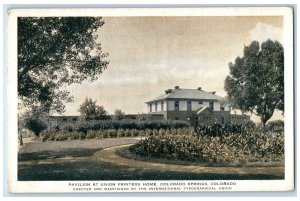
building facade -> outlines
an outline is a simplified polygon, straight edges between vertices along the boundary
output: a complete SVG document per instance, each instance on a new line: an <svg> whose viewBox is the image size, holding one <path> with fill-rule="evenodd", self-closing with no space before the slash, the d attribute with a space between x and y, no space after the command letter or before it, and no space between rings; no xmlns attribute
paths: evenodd
<svg viewBox="0 0 300 201"><path fill-rule="evenodd" d="M83 121L83 118L81 116L77 116L73 115L75 116L49 116L48 120L47 118L48 127L50 128L61 127L59 128L64 127L69 125L73 125L79 122L79 121Z"/></svg>
<svg viewBox="0 0 300 201"><path fill-rule="evenodd" d="M246 123L250 121L250 117L246 115L230 115L230 107L228 102L223 97L216 95L216 92L205 92L200 86L196 89L185 89L175 86L174 89L170 89L166 90L164 94L150 101L146 102L148 111L148 114L152 115L161 116L161 119L170 120L184 120L193 121L197 120L202 123L211 124L209 123L219 122L223 123L232 122Z"/></svg>

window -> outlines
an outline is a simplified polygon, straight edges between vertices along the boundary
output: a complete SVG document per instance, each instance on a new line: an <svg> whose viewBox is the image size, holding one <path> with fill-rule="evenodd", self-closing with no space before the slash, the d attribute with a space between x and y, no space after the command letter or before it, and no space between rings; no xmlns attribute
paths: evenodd
<svg viewBox="0 0 300 201"><path fill-rule="evenodd" d="M152 104L149 104L150 110L151 113L152 111Z"/></svg>
<svg viewBox="0 0 300 201"><path fill-rule="evenodd" d="M174 107L175 111L177 110L178 112L179 108L179 101L177 99L174 103L174 105L175 109Z"/></svg>
<svg viewBox="0 0 300 201"><path fill-rule="evenodd" d="M155 104L155 111L157 111L157 101Z"/></svg>
<svg viewBox="0 0 300 201"><path fill-rule="evenodd" d="M198 104L203 104L203 101L199 101Z"/></svg>
<svg viewBox="0 0 300 201"><path fill-rule="evenodd" d="M67 118L64 118L61 120L66 121L67 121Z"/></svg>
<svg viewBox="0 0 300 201"><path fill-rule="evenodd" d="M187 101L187 110L190 111L191 111L191 101Z"/></svg>
<svg viewBox="0 0 300 201"><path fill-rule="evenodd" d="M220 111L225 111L225 108L223 107L219 108L222 110Z"/></svg>
<svg viewBox="0 0 300 201"><path fill-rule="evenodd" d="M212 110L213 110L213 102L211 102L213 101L209 102L209 109Z"/></svg>
<svg viewBox="0 0 300 201"><path fill-rule="evenodd" d="M164 109L164 103L165 102L161 101L161 111L165 110Z"/></svg>
<svg viewBox="0 0 300 201"><path fill-rule="evenodd" d="M76 117L71 119L74 121L77 121L77 118Z"/></svg>

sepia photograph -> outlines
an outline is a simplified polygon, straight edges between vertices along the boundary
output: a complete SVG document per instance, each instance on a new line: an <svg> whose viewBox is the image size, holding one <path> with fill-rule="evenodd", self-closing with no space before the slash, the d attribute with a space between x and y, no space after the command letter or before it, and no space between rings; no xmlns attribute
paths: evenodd
<svg viewBox="0 0 300 201"><path fill-rule="evenodd" d="M241 191L286 191L294 189L293 130L293 9L286 7L271 7L231 8L226 8L102 9L67 9L63 10L16 9L9 12L9 51L8 55L9 113L9 192L188 192Z"/></svg>

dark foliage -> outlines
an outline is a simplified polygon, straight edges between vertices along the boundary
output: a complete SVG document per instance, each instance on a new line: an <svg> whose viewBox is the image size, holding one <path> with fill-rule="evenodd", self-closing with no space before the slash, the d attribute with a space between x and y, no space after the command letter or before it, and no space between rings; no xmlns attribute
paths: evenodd
<svg viewBox="0 0 300 201"><path fill-rule="evenodd" d="M201 143L198 138L192 135L169 135L167 136L152 136L146 139L141 141L130 147L130 151L139 155L144 156L158 157L170 159L192 160L197 159L202 159L202 148Z"/></svg>
<svg viewBox="0 0 300 201"><path fill-rule="evenodd" d="M40 118L36 117L29 117L29 118L25 120L25 128L29 129L31 131L37 136L39 136L42 131L46 129L47 129L47 125L45 121Z"/></svg>
<svg viewBox="0 0 300 201"><path fill-rule="evenodd" d="M283 134L284 130L284 121L280 120L275 120L277 121L272 121L268 122L265 128L265 131L268 132L282 132Z"/></svg>
<svg viewBox="0 0 300 201"><path fill-rule="evenodd" d="M42 141L58 141L75 140L81 140L86 139L86 134L82 132L78 132L74 131L73 132L67 131L43 131L40 136L42 139Z"/></svg>
<svg viewBox="0 0 300 201"><path fill-rule="evenodd" d="M80 105L79 111L81 115L85 117L85 120L105 120L110 119L110 117L106 111L103 106L101 106L97 105L97 101L93 101L90 97L90 99L86 98L84 102Z"/></svg>
<svg viewBox="0 0 300 201"><path fill-rule="evenodd" d="M279 162L284 160L284 137L283 133L265 133L257 131L250 131L252 132L231 134L228 133L221 136L205 135L194 135L189 132L181 132L181 134L152 136L141 141L130 147L130 151L138 155L146 157L154 157L170 159L191 160L195 160L205 162L220 162L237 163L260 162Z"/></svg>
<svg viewBox="0 0 300 201"><path fill-rule="evenodd" d="M144 121L134 120L129 120L125 119L123 120L97 120L87 121L77 124L72 125L68 125L67 128L62 128L62 130L69 130L82 132L86 133L90 130L95 130L114 129L118 130L119 129L129 129L144 130L148 129L152 130L157 129L155 130L164 129L172 129L185 128L190 126L188 122L182 121L169 121L171 120L166 121L162 121L156 120L158 121L148 120Z"/></svg>
<svg viewBox="0 0 300 201"><path fill-rule="evenodd" d="M222 124L218 122L215 123L211 125L201 124L197 127L197 134L200 135L204 135L219 136L227 134L240 134L244 133L245 134L249 131L255 129L255 125L254 125L251 123L249 123L245 125L241 124L233 123Z"/></svg>
<svg viewBox="0 0 300 201"><path fill-rule="evenodd" d="M69 85L73 83L80 83L84 80L95 81L100 73L107 68L108 64L104 59L108 54L102 52L100 43L97 42L98 36L97 31L104 23L101 17L18 17L18 95L25 107L31 107L35 106L43 108L44 112L55 111L61 114L64 110L64 106L63 102L69 102L73 100L68 91L60 90L60 86Z"/></svg>
<svg viewBox="0 0 300 201"><path fill-rule="evenodd" d="M231 103L234 108L239 109L245 112L250 112L255 114L260 117L263 127L272 116L275 109L284 111L284 51L282 45L276 41L267 40L260 45L257 41L253 41L250 45L244 47L244 53L243 57L237 57L234 63L229 63L230 74L225 81L225 90Z"/></svg>
<svg viewBox="0 0 300 201"><path fill-rule="evenodd" d="M132 137L144 137L155 136L174 135L187 134L192 135L194 134L192 129L190 128L164 129L145 129L141 130L133 129L108 129L92 130L88 130L87 133L80 131L72 131L68 130L69 126L67 128L61 131L49 130L43 131L40 136L41 137L43 141L63 141L67 140L88 139L102 139L109 138Z"/></svg>

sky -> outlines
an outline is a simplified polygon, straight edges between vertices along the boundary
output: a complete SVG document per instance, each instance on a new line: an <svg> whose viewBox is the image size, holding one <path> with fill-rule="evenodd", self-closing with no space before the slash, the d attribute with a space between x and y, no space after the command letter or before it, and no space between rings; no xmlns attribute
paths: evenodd
<svg viewBox="0 0 300 201"><path fill-rule="evenodd" d="M206 91L216 91L216 95L225 96L224 81L229 72L228 63L234 61L236 57L243 55L244 45L248 45L254 40L261 42L271 39L283 43L283 17L268 17L200 17L104 17L105 24L98 31L99 36L98 40L102 45L103 52L107 52L110 55L106 58L110 63L107 69L100 75L98 80L94 82L84 82L80 85L74 84L66 87L74 97L74 102L66 104L66 115L77 115L79 106L83 103L86 97L97 100L97 104L101 105L112 115L116 109L120 109L127 114L147 113L147 108L145 102L155 98L164 93L164 90L176 86L183 88L194 88L201 87ZM281 112L277 112L272 119L282 119ZM258 121L258 117L252 116L251 120Z"/></svg>

